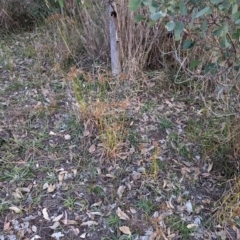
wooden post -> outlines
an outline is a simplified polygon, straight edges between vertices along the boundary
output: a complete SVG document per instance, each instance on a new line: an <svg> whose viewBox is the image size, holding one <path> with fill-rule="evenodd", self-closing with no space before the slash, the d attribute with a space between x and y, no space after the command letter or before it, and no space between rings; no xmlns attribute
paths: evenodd
<svg viewBox="0 0 240 240"><path fill-rule="evenodd" d="M121 73L121 69L119 53L119 47L118 30L118 26L117 22L118 16L117 11L116 4L115 0L110 0L109 3L109 9L110 21L109 25L110 31L110 43L111 59L111 63L112 75L115 76L119 75Z"/></svg>

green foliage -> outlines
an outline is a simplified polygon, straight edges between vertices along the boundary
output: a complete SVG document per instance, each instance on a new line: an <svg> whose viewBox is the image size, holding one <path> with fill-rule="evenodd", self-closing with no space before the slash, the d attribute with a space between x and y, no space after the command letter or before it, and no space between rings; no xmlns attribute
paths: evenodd
<svg viewBox="0 0 240 240"><path fill-rule="evenodd" d="M214 76L218 77L220 74L226 78L233 79L240 68L240 63L238 55L239 51L240 33L240 13L239 8L240 0L234 0L230 1L226 0L210 0L200 1L192 0L188 1L180 0L174 0L170 1L162 0L158 0L154 1L150 0L130 0L129 6L131 10L135 11L141 8L148 8L148 16L149 26L153 26L159 21L164 25L168 32L173 32L174 39L179 42L183 53L190 49L193 51L199 52L199 56L195 55L189 56L184 68L194 72L198 70L197 74L202 75ZM200 52L201 50L203 54L210 51L209 56L202 56ZM141 21L141 17L136 17L137 21ZM183 68L183 62L181 62L181 68ZM212 54L213 57L208 57Z"/></svg>
<svg viewBox="0 0 240 240"><path fill-rule="evenodd" d="M148 215L149 215L154 211L155 207L155 206L151 199L146 199L148 200L142 199L138 201L136 205L138 209L142 210L144 212Z"/></svg>

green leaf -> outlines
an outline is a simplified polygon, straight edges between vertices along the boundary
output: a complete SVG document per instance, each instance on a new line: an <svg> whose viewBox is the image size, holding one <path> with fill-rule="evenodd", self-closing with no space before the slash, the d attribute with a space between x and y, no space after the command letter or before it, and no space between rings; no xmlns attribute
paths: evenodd
<svg viewBox="0 0 240 240"><path fill-rule="evenodd" d="M148 24L149 27L153 27L154 26L156 22L154 21L149 21Z"/></svg>
<svg viewBox="0 0 240 240"><path fill-rule="evenodd" d="M239 19L240 15L240 11L235 12L237 13L232 14L232 19L235 21Z"/></svg>
<svg viewBox="0 0 240 240"><path fill-rule="evenodd" d="M160 11L159 12L155 12L157 13L152 14L150 18L151 18L151 20L155 21L161 18L164 18L166 15L167 14Z"/></svg>
<svg viewBox="0 0 240 240"><path fill-rule="evenodd" d="M129 0L129 7L131 11L136 11L138 8L139 10L139 8L141 4L141 0Z"/></svg>
<svg viewBox="0 0 240 240"><path fill-rule="evenodd" d="M60 8L63 8L64 7L64 3L63 0L58 0L58 1Z"/></svg>
<svg viewBox="0 0 240 240"><path fill-rule="evenodd" d="M196 13L197 13L197 9L195 7L192 12L192 15L190 25L190 30L193 26L193 25Z"/></svg>
<svg viewBox="0 0 240 240"><path fill-rule="evenodd" d="M136 22L140 22L146 18L142 15L138 14L137 16L136 14L134 18Z"/></svg>
<svg viewBox="0 0 240 240"><path fill-rule="evenodd" d="M239 18L236 22L235 20L235 24L239 24L240 23L240 19Z"/></svg>
<svg viewBox="0 0 240 240"><path fill-rule="evenodd" d="M202 25L202 29L205 34L208 28L208 25L206 20L204 20Z"/></svg>
<svg viewBox="0 0 240 240"><path fill-rule="evenodd" d="M151 0L142 0L142 3L146 6L150 6L152 2Z"/></svg>
<svg viewBox="0 0 240 240"><path fill-rule="evenodd" d="M192 70L197 69L195 68L199 65L200 61L197 60L193 60L190 65L190 70Z"/></svg>
<svg viewBox="0 0 240 240"><path fill-rule="evenodd" d="M207 65L206 65L204 69L205 74L209 73L210 72L212 74L216 74L217 73L218 65L214 63L212 63Z"/></svg>
<svg viewBox="0 0 240 240"><path fill-rule="evenodd" d="M205 8L201 10L196 14L195 18L201 17L202 16L207 13L210 13L211 12L211 8L209 7L205 7Z"/></svg>
<svg viewBox="0 0 240 240"><path fill-rule="evenodd" d="M184 27L184 23L179 21L180 22L175 22L176 25L175 26L174 31L175 41L179 41L181 37L181 33L183 32Z"/></svg>
<svg viewBox="0 0 240 240"><path fill-rule="evenodd" d="M223 2L223 0L211 0L211 3L214 4L219 4Z"/></svg>
<svg viewBox="0 0 240 240"><path fill-rule="evenodd" d="M175 26L176 25L174 21L169 21L171 22L168 22L165 26L169 32L174 30Z"/></svg>
<svg viewBox="0 0 240 240"><path fill-rule="evenodd" d="M231 8L231 3L230 5L229 1L222 1L224 2L217 7L222 11L225 10L229 10L230 6Z"/></svg>
<svg viewBox="0 0 240 240"><path fill-rule="evenodd" d="M236 30L232 35L232 38L237 40L240 41L240 29L239 28L237 29Z"/></svg>
<svg viewBox="0 0 240 240"><path fill-rule="evenodd" d="M152 14L156 13L159 9L159 4L156 2L152 2L151 6L150 4L149 6L149 10L151 14Z"/></svg>
<svg viewBox="0 0 240 240"><path fill-rule="evenodd" d="M232 15L236 13L238 10L238 4L237 3L233 5L232 8Z"/></svg>
<svg viewBox="0 0 240 240"><path fill-rule="evenodd" d="M194 42L190 39L188 39L184 41L183 45L183 49L185 50L193 47L194 46Z"/></svg>
<svg viewBox="0 0 240 240"><path fill-rule="evenodd" d="M214 31L213 34L214 35L218 37L222 37L226 35L228 32L228 24L227 23L223 23L223 25Z"/></svg>
<svg viewBox="0 0 240 240"><path fill-rule="evenodd" d="M187 9L185 3L185 2L186 1L182 0L180 2L180 14L183 15L187 15Z"/></svg>
<svg viewBox="0 0 240 240"><path fill-rule="evenodd" d="M229 42L227 37L225 36L221 39L220 44L220 46L223 48L227 48L231 46L231 43Z"/></svg>

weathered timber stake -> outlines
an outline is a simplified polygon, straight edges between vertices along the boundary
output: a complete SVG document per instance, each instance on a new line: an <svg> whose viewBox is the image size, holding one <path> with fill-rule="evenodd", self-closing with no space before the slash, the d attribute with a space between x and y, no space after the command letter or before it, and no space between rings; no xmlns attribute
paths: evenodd
<svg viewBox="0 0 240 240"><path fill-rule="evenodd" d="M118 29L118 23L117 25L118 17L117 13L116 2L113 0L109 0L109 9L110 21L109 25L110 29L110 41L111 59L111 63L112 75L115 76L119 75L121 73L121 69L119 52L119 48Z"/></svg>

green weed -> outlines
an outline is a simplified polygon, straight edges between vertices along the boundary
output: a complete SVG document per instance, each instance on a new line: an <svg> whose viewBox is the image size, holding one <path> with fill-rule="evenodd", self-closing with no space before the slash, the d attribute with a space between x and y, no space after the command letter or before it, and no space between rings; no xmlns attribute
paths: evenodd
<svg viewBox="0 0 240 240"><path fill-rule="evenodd" d="M181 235L181 239L185 240L189 239L191 234L194 231L191 229L187 228L187 224L179 217L175 215L176 216L172 215L174 216L170 216L166 218L165 219L165 223L169 225L171 230L172 231L177 232L175 231L179 232L179 235Z"/></svg>
<svg viewBox="0 0 240 240"><path fill-rule="evenodd" d="M23 167L14 167L14 168L3 171L3 173L0 177L0 180L3 181L8 181L11 183L16 183L21 184L19 183L24 183L31 180L35 177L35 175L32 168L31 168L27 166Z"/></svg>
<svg viewBox="0 0 240 240"><path fill-rule="evenodd" d="M102 186L96 185L94 186L92 186L89 190L89 191L99 197L106 195L104 194L104 190Z"/></svg>
<svg viewBox="0 0 240 240"><path fill-rule="evenodd" d="M146 199L142 199L140 200L136 203L136 207L144 212L148 215L149 215L154 211L155 207L155 206L152 200L150 199L144 200Z"/></svg>
<svg viewBox="0 0 240 240"><path fill-rule="evenodd" d="M76 199L71 197L67 197L69 198L65 199L63 203L64 207L66 207L70 209L71 210L73 210L75 206Z"/></svg>
<svg viewBox="0 0 240 240"><path fill-rule="evenodd" d="M121 220L115 213L114 215L110 215L107 219L106 221L109 226L111 227L118 228L120 225L121 227Z"/></svg>
<svg viewBox="0 0 240 240"><path fill-rule="evenodd" d="M166 118L163 118L159 120L159 125L160 123L159 127L161 130L164 129L168 129L174 127L174 124L171 122L172 121Z"/></svg>

